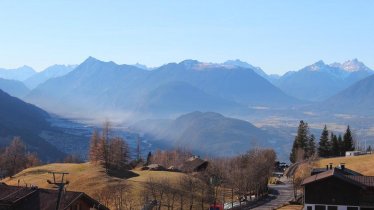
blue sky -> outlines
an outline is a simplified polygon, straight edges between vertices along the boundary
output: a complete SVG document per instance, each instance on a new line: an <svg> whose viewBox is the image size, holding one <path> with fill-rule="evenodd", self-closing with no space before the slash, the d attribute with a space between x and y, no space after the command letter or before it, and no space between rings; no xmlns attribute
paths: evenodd
<svg viewBox="0 0 374 210"><path fill-rule="evenodd" d="M79 64L89 56L104 60L110 60L120 63L132 64L137 62L151 66L156 66L170 62L178 62L185 59L195 59L208 62L222 62L228 59L240 59L262 68L269 73L283 73L290 70L296 70L322 59L328 63L336 61L340 62L353 58L357 58L374 69L374 1L347 0L343 1L324 0L302 1L277 0L271 1L262 0L224 1L194 0L184 1L120 1L70 0L58 1L32 0L16 1L0 1L0 67L11 68L26 64L40 71L51 64Z"/></svg>

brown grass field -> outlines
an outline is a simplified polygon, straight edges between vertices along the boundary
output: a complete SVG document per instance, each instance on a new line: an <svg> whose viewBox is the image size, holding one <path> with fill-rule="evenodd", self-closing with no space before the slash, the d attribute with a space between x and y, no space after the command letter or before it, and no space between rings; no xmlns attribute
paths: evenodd
<svg viewBox="0 0 374 210"><path fill-rule="evenodd" d="M284 206L280 208L277 209L281 210L300 210L304 207L301 205L288 205Z"/></svg>
<svg viewBox="0 0 374 210"><path fill-rule="evenodd" d="M183 173L159 171L150 171L132 170L137 176L125 178L120 178L109 176L107 175L101 166L89 163L74 164L72 163L55 163L26 169L11 178L6 178L0 181L10 185L17 185L24 186L27 184L28 186L33 185L42 188L53 188L54 186L47 183L47 179L52 180L52 175L47 172L66 172L70 173L66 177L69 182L67 186L67 191L78 191L83 192L95 198L95 194L107 186L117 186L126 183L131 185L131 193L134 197L134 199L139 200L144 184L151 178L155 180L167 178L171 182L178 182L184 175ZM55 177L60 179L62 177Z"/></svg>
<svg viewBox="0 0 374 210"><path fill-rule="evenodd" d="M346 167L350 169L358 172L368 176L374 176L374 154L369 154L371 155L365 155L350 157L345 157L329 158L321 159L317 161L313 164L315 167L326 167L329 163L333 163L333 166L337 166L341 163L345 163Z"/></svg>

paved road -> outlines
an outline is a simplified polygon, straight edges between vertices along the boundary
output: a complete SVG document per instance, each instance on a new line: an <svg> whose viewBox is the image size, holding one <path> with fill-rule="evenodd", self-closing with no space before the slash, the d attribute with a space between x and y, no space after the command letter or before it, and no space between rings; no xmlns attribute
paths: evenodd
<svg viewBox="0 0 374 210"><path fill-rule="evenodd" d="M273 192L269 199L265 200L266 201L261 202L261 205L257 207L250 209L261 210L271 210L281 206L282 205L286 203L287 203L293 199L293 188L291 182L287 181L285 177L280 180L286 184L280 185L269 185Z"/></svg>

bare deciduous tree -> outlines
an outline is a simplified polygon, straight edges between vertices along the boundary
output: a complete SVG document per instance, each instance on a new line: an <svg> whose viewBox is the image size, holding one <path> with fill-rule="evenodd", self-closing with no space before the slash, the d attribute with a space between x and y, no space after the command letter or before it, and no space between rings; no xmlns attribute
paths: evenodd
<svg viewBox="0 0 374 210"><path fill-rule="evenodd" d="M40 164L39 160L35 154L29 153L27 152L26 147L23 143L20 137L14 137L12 141L8 147L6 147L0 155L0 171L2 171L3 175L10 176L11 176L28 167L30 167L35 166Z"/></svg>

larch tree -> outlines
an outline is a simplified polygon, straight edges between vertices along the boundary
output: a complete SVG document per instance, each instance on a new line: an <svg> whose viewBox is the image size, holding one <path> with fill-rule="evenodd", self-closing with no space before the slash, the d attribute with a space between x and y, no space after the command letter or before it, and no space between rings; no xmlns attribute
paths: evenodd
<svg viewBox="0 0 374 210"><path fill-rule="evenodd" d="M111 137L111 130L110 123L106 121L103 126L102 132L100 134L96 129L92 134L89 153L90 161L96 163L100 163L105 169L108 174L110 169L120 169L128 165L130 156L129 151L129 147L124 138L118 137Z"/></svg>
<svg viewBox="0 0 374 210"><path fill-rule="evenodd" d="M9 146L6 147L0 154L0 173L2 170L5 175L11 176L28 167L30 167L35 166L40 164L40 162L36 155L32 153L27 152L25 144L22 141L20 137L14 137Z"/></svg>
<svg viewBox="0 0 374 210"><path fill-rule="evenodd" d="M117 168L118 169L123 167L127 165L129 161L129 148L127 144L124 139L119 137L112 138L109 144L109 153L110 159L109 157L111 167Z"/></svg>
<svg viewBox="0 0 374 210"><path fill-rule="evenodd" d="M93 163L97 163L99 160L100 155L99 144L100 139L98 131L95 129L93 132L90 142L89 156L89 160Z"/></svg>
<svg viewBox="0 0 374 210"><path fill-rule="evenodd" d="M27 161L26 156L26 147L23 143L19 137L15 137L12 141L10 145L6 148L4 156L6 161L5 164L7 168L7 171L11 174L15 174L19 171L25 168L25 166Z"/></svg>

